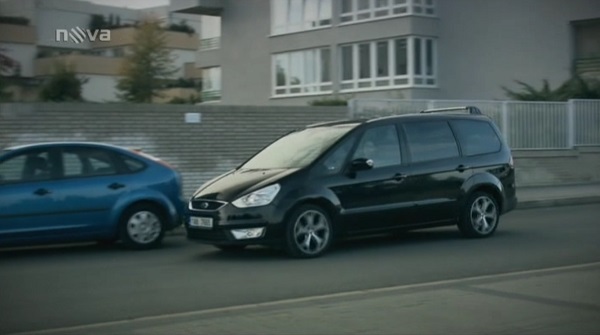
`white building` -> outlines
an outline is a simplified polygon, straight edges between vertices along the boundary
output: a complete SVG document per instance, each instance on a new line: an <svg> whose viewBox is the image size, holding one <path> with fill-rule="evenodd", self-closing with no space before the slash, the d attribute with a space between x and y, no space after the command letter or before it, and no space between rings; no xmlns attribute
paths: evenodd
<svg viewBox="0 0 600 335"><path fill-rule="evenodd" d="M85 101L104 102L117 100L116 84L119 78L119 71L123 58L134 43L135 33L134 24L148 17L159 18L167 28L170 24L179 24L183 21L197 32L201 29L200 16L168 12L167 6L136 10L118 7L103 6L83 1L69 0L0 0L0 18L25 18L28 24L16 24L9 20L0 21L0 46L1 52L19 63L20 70L18 76L22 81L35 85L53 72L55 62L60 61L70 64L80 78L86 78L82 94ZM199 42L198 33L191 34L166 29L165 40L174 60L174 67L178 70L172 75L172 79L185 78L199 78L199 72L191 65L195 63ZM114 27L107 32L90 29L93 15L100 16ZM73 38L71 29L75 29L83 39ZM110 35L110 41L100 39L103 32ZM23 99L31 100L35 97L17 94Z"/></svg>

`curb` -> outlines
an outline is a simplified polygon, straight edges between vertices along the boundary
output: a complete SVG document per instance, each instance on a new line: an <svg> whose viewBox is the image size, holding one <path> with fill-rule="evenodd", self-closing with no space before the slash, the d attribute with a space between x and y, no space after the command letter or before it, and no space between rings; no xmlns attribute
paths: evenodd
<svg viewBox="0 0 600 335"><path fill-rule="evenodd" d="M585 197L559 198L554 199L532 200L518 202L516 210L549 207L567 206L574 205L580 205L596 203L600 203L600 196L587 196Z"/></svg>

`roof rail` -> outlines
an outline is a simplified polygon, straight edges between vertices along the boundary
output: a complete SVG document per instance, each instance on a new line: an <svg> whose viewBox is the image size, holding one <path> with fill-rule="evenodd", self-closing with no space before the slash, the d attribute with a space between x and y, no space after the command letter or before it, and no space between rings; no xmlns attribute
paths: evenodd
<svg viewBox="0 0 600 335"><path fill-rule="evenodd" d="M419 113L430 113L447 112L462 111L466 112L470 114L475 114L480 115L482 114L479 108L478 108L474 106L464 106L460 107L439 108L423 110Z"/></svg>

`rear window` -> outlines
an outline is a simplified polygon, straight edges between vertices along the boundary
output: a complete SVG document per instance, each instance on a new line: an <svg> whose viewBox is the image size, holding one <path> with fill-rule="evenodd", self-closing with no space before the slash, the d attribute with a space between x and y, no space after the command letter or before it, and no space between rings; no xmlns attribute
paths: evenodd
<svg viewBox="0 0 600 335"><path fill-rule="evenodd" d="M501 149L501 142L493 128L488 122L469 120L457 120L455 121L451 121L451 124L456 133L458 139L460 143L462 150L464 156L471 156L497 152Z"/></svg>

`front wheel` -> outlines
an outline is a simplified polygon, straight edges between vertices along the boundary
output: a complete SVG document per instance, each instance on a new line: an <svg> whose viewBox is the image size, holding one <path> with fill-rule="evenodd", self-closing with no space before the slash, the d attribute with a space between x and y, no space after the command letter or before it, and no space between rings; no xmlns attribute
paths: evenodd
<svg viewBox="0 0 600 335"><path fill-rule="evenodd" d="M499 208L496 201L493 196L483 192L476 192L469 197L458 224L461 233L467 237L478 238L489 237L494 233L498 225L499 219Z"/></svg>
<svg viewBox="0 0 600 335"><path fill-rule="evenodd" d="M164 228L165 224L163 214L154 206L144 204L132 206L124 212L121 219L119 229L120 240L128 247L134 249L148 249L156 247L160 245L164 236Z"/></svg>
<svg viewBox="0 0 600 335"><path fill-rule="evenodd" d="M285 247L290 256L300 258L308 258L317 257L323 254L330 246L333 238L333 234L331 221L328 215L324 210L317 206L311 205L304 205L295 210L291 215L286 225L286 240Z"/></svg>

